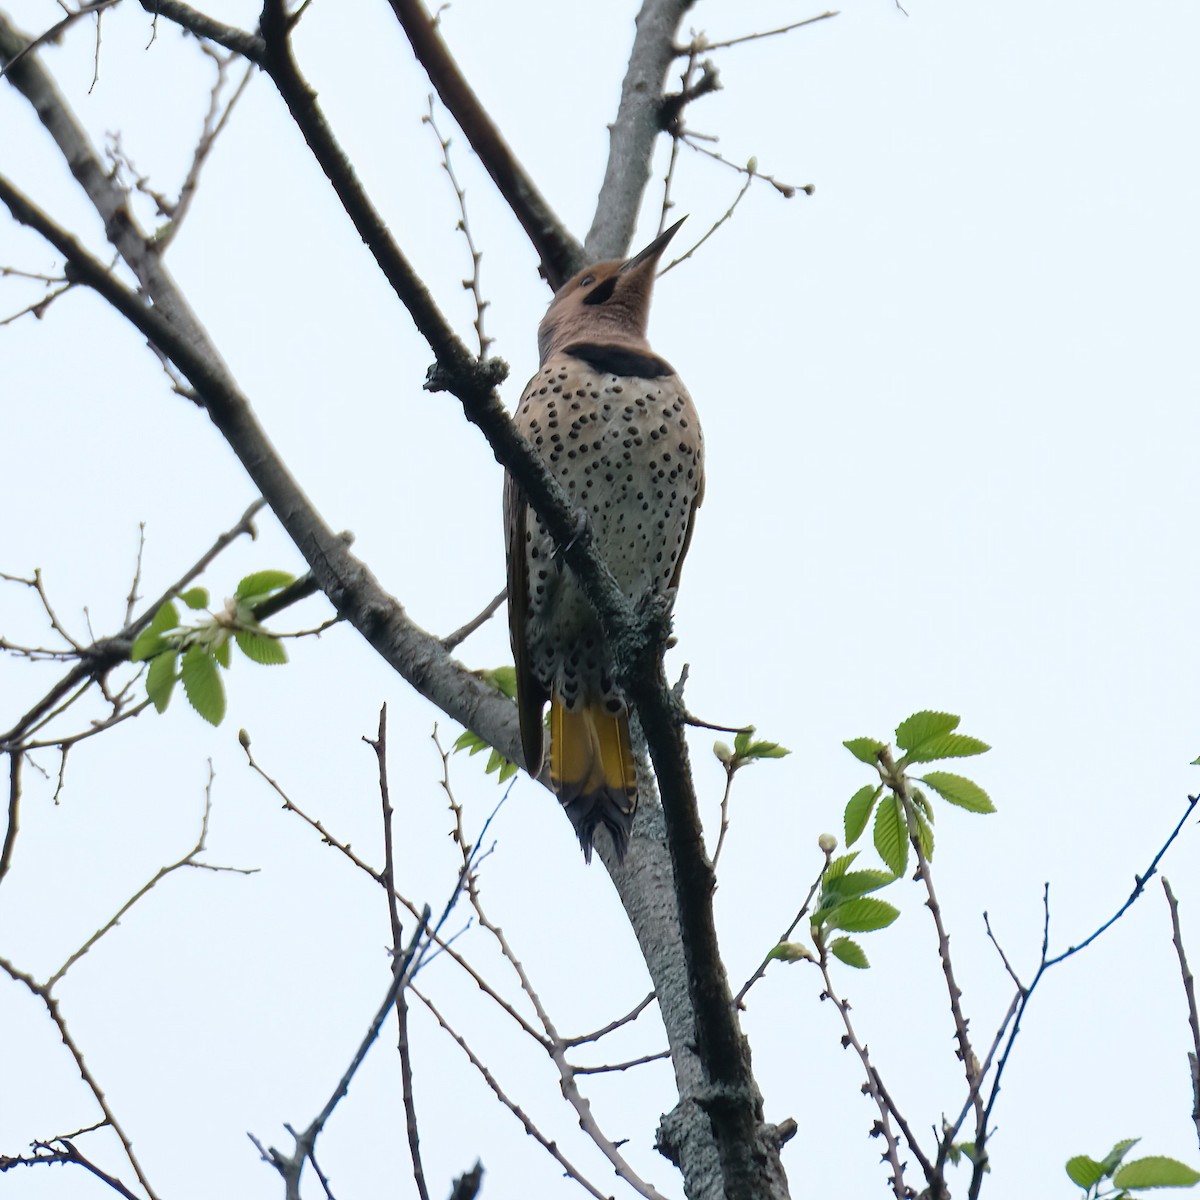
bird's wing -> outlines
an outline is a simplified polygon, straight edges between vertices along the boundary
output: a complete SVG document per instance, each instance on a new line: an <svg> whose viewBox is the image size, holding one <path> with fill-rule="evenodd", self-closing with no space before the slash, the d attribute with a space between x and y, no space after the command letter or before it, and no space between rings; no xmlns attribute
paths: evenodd
<svg viewBox="0 0 1200 1200"><path fill-rule="evenodd" d="M507 593L510 639L515 661L516 693L522 748L526 770L535 779L542 769L544 747L542 714L549 696L533 674L526 644L526 629L528 610L528 564L526 554L526 532L529 509L519 485L506 472L504 487L504 512L507 566Z"/></svg>

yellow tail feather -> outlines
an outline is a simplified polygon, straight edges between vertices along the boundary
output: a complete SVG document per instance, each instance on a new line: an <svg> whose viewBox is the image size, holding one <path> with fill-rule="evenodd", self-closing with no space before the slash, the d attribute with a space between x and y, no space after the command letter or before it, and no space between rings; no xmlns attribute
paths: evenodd
<svg viewBox="0 0 1200 1200"><path fill-rule="evenodd" d="M552 782L574 825L589 862L591 854L592 836L597 825L603 824L610 830L619 857L623 858L628 841L637 800L636 777L627 712L607 713L601 703L589 704L578 712L569 712L556 695L551 700L550 741L550 773Z"/></svg>

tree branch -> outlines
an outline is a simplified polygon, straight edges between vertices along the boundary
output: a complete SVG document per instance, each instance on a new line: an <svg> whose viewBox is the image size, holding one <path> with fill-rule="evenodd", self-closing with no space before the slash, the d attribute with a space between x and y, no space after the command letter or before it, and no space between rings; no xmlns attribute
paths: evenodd
<svg viewBox="0 0 1200 1200"><path fill-rule="evenodd" d="M415 54L446 108L452 114L541 258L542 272L554 290L588 262L579 243L573 238L551 208L500 133L468 83L440 35L436 22L430 17L420 0L390 0L391 6Z"/></svg>

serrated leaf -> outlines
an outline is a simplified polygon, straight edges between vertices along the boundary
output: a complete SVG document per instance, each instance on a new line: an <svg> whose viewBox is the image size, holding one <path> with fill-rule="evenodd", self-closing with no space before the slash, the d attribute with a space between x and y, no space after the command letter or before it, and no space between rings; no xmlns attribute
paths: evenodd
<svg viewBox="0 0 1200 1200"><path fill-rule="evenodd" d="M829 945L830 952L841 961L851 967L858 969L868 969L870 965L866 955L859 945L851 939L846 937L840 937L833 940Z"/></svg>
<svg viewBox="0 0 1200 1200"><path fill-rule="evenodd" d="M927 861L932 861L935 843L933 827L920 809L914 809L914 818L917 829L918 839L922 853Z"/></svg>
<svg viewBox="0 0 1200 1200"><path fill-rule="evenodd" d="M244 600L253 596L264 596L288 586L294 582L294 576L287 572L276 570L263 570L248 575L238 582L235 594L237 599Z"/></svg>
<svg viewBox="0 0 1200 1200"><path fill-rule="evenodd" d="M866 826L873 806L882 789L882 785L873 786L866 785L857 791L847 804L844 815L845 837L848 847L858 840Z"/></svg>
<svg viewBox="0 0 1200 1200"><path fill-rule="evenodd" d="M950 803L971 812L982 813L996 812L995 807L984 790L971 780L956 774L945 772L932 772L923 777L921 781Z"/></svg>
<svg viewBox="0 0 1200 1200"><path fill-rule="evenodd" d="M186 696L198 714L214 726L219 725L226 712L226 699L216 660L211 653L199 646L192 646L183 655L180 673Z"/></svg>
<svg viewBox="0 0 1200 1200"><path fill-rule="evenodd" d="M959 725L961 718L953 714L928 710L914 713L899 724L896 729L896 743L899 748L909 752L931 738L951 732Z"/></svg>
<svg viewBox="0 0 1200 1200"><path fill-rule="evenodd" d="M787 942L782 942L775 945L767 955L768 960L776 960L788 962L806 960L814 960L811 952L803 943Z"/></svg>
<svg viewBox="0 0 1200 1200"><path fill-rule="evenodd" d="M1134 1146L1142 1139L1138 1138L1131 1138L1117 1141L1101 1162L1105 1175L1110 1174L1118 1167L1129 1151Z"/></svg>
<svg viewBox="0 0 1200 1200"><path fill-rule="evenodd" d="M516 763L506 759L498 774L498 783L503 783L516 774L519 769Z"/></svg>
<svg viewBox="0 0 1200 1200"><path fill-rule="evenodd" d="M842 929L848 932L870 932L887 927L899 917L899 909L887 902L875 897L859 897L839 905L830 912L824 922L827 927Z"/></svg>
<svg viewBox="0 0 1200 1200"><path fill-rule="evenodd" d="M1190 1187L1200 1183L1200 1172L1175 1159L1163 1156L1151 1156L1131 1161L1120 1167L1112 1178L1117 1187L1128 1188Z"/></svg>
<svg viewBox="0 0 1200 1200"><path fill-rule="evenodd" d="M207 609L209 602L209 594L206 588L200 587L194 587L184 592L180 593L179 597L188 608L194 610Z"/></svg>
<svg viewBox="0 0 1200 1200"><path fill-rule="evenodd" d="M877 890L895 881L896 876L889 872L876 869L863 869L857 871L847 872L835 881L835 887L838 893L847 899Z"/></svg>
<svg viewBox="0 0 1200 1200"><path fill-rule="evenodd" d="M931 762L937 760L947 758L969 757L987 752L991 747L977 738L957 733L947 733L927 740L906 754L906 760L911 763Z"/></svg>
<svg viewBox="0 0 1200 1200"><path fill-rule="evenodd" d="M286 649L278 639L267 634L248 630L240 629L235 631L234 636L241 651L254 662L264 665L276 665L285 664L288 660Z"/></svg>
<svg viewBox="0 0 1200 1200"><path fill-rule="evenodd" d="M861 737L844 741L843 745L859 760L870 765L875 765L878 760L878 754L886 748L884 743L868 737Z"/></svg>
<svg viewBox="0 0 1200 1200"><path fill-rule="evenodd" d="M231 658L232 642L226 632L225 636L216 638L210 645L211 652L221 666L227 670L231 667Z"/></svg>
<svg viewBox="0 0 1200 1200"><path fill-rule="evenodd" d="M908 831L901 801L892 793L881 800L876 812L873 834L874 845L884 863L897 875L902 875L907 867L909 850Z"/></svg>
<svg viewBox="0 0 1200 1200"><path fill-rule="evenodd" d="M146 678L146 687L147 695L159 714L163 713L168 705L177 678L176 667L179 653L167 650L157 655L150 660Z"/></svg>
<svg viewBox="0 0 1200 1200"><path fill-rule="evenodd" d="M935 816L933 806L929 800L920 789L912 788L910 792L910 798L918 809L922 811L932 825Z"/></svg>
<svg viewBox="0 0 1200 1200"><path fill-rule="evenodd" d="M481 740L475 733L469 730L465 730L455 741L452 748L454 752L458 752L477 743Z"/></svg>
<svg viewBox="0 0 1200 1200"><path fill-rule="evenodd" d="M1065 1170L1072 1182L1084 1189L1090 1189L1104 1177L1106 1173L1104 1167L1099 1163L1087 1156L1081 1155L1070 1158L1065 1166Z"/></svg>
<svg viewBox="0 0 1200 1200"><path fill-rule="evenodd" d="M162 635L178 627L179 621L178 610L172 601L166 601L157 611L149 624L136 638L131 648L131 662L143 661L159 654L167 645Z"/></svg>
<svg viewBox="0 0 1200 1200"><path fill-rule="evenodd" d="M859 852L855 851L838 857L830 862L823 873L822 880L824 884L829 884L844 875L849 867L858 856Z"/></svg>

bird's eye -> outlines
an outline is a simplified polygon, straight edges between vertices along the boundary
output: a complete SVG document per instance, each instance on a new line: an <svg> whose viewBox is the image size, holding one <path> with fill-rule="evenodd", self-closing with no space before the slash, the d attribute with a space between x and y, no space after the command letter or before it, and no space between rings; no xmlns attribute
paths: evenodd
<svg viewBox="0 0 1200 1200"><path fill-rule="evenodd" d="M589 274L582 279L580 281L579 285L581 288L589 286L595 283L595 275Z"/></svg>

